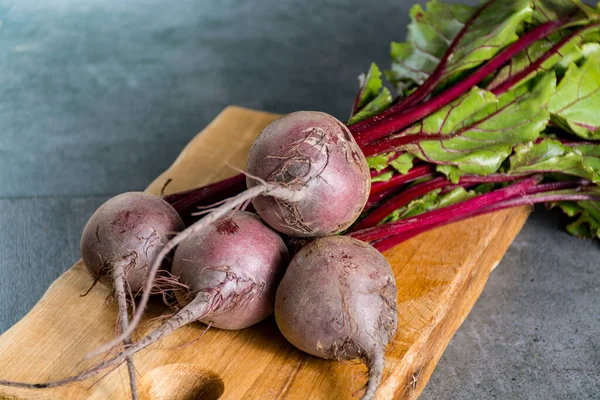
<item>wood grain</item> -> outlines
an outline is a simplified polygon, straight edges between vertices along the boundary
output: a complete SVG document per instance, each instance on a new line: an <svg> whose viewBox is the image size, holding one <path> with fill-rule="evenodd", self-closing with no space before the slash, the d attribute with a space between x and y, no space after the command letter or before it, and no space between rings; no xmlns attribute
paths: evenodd
<svg viewBox="0 0 600 400"><path fill-rule="evenodd" d="M398 284L399 330L386 352L387 361L384 379L377 399L414 399L421 392L446 346L478 298L492 269L497 265L528 216L528 208L518 208L478 217L425 233L385 253L393 267ZM306 355L289 345L278 331L272 317L256 326L235 332L210 329L202 335L204 328L200 323L183 328L134 357L143 397L147 399L355 399L366 381L366 369L362 364L327 361ZM36 382L65 377L93 364L95 360L82 360L85 354L115 334L116 305L107 303L109 292L105 287L94 288L87 297L80 298L91 282L80 261L53 283L39 303L19 322L0 337L0 378ZM243 168L247 152L254 136L277 115L229 106L200 134L184 150L171 167L148 187L148 192L159 193L167 179L172 180L164 192L170 193L205 184L237 173L231 166ZM0 387L0 398L29 399L45 398L56 399L123 399L128 397L126 369L122 367L101 378L50 390L28 390ZM150 320L166 311L157 301L151 305L144 323L138 332L141 336L160 322Z"/></svg>

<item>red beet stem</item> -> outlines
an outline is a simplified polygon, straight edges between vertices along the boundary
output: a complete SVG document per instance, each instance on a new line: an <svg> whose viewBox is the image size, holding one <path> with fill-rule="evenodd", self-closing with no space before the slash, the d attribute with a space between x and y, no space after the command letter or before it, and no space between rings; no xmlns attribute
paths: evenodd
<svg viewBox="0 0 600 400"><path fill-rule="evenodd" d="M366 217L355 224L350 228L349 232L354 232L374 226L394 211L408 204L412 201L432 191L449 185L451 183L444 177L438 177L408 189L402 192L373 211Z"/></svg>
<svg viewBox="0 0 600 400"><path fill-rule="evenodd" d="M237 195L246 189L246 179L243 174L239 174L230 178L202 187L165 196L164 199L171 204L176 211L180 214L186 214L195 210L197 206L210 205L215 203L223 199Z"/></svg>
<svg viewBox="0 0 600 400"><path fill-rule="evenodd" d="M350 232L354 232L362 229L366 229L374 226L381 222L382 220L396 210L408 204L412 201L428 193L433 190L449 187L454 188L459 186L467 188L480 183L498 183L514 181L523 177L518 175L494 174L486 176L470 175L461 177L457 185L453 185L444 177L437 178L417 185L399 194L382 205L373 211L366 217L350 228Z"/></svg>
<svg viewBox="0 0 600 400"><path fill-rule="evenodd" d="M413 229L404 231L400 233L377 241L371 244L377 249L382 252L391 248L425 231L476 216L505 209L534 204L559 201L600 201L600 193L596 192L579 192L576 190L568 192L566 191L561 192L545 193L535 194L508 199L489 206L477 209L470 213L458 214L451 218L444 220L440 220L437 224L429 226L417 226ZM541 185L536 185L530 191L541 190Z"/></svg>
<svg viewBox="0 0 600 400"><path fill-rule="evenodd" d="M469 214L474 210L486 207L518 195L526 196L525 190L530 187L538 183L542 179L541 175L536 175L532 177L523 179L507 187L485 194L476 197L457 204L434 210L409 218L394 222L387 223L370 228L364 229L350 233L349 236L368 242L394 235L414 229L417 226L430 228L444 221L448 221L458 215Z"/></svg>

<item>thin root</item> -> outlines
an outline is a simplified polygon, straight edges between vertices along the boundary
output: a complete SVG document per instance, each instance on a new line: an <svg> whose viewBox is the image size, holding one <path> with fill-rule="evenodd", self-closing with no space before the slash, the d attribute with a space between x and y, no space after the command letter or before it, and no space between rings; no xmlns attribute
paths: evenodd
<svg viewBox="0 0 600 400"><path fill-rule="evenodd" d="M126 281L125 274L126 268L123 261L119 263L115 264L113 271L114 289L114 293L117 300L118 308L118 319L120 323L120 328L121 332L126 331L128 326L128 306L126 288ZM132 400L138 400L138 395L133 357L131 356L126 358ZM128 337L123 340L124 347L130 347L132 343L130 337Z"/></svg>
<svg viewBox="0 0 600 400"><path fill-rule="evenodd" d="M365 392L361 398L361 400L370 400L374 399L377 390L381 382L383 376L384 366L384 358L382 350L378 350L371 358L366 361L369 369L369 379L366 388Z"/></svg>
<svg viewBox="0 0 600 400"><path fill-rule="evenodd" d="M211 327L213 323L209 323L206 327L197 338L189 342L182 345L177 346L172 349L176 350L180 350L186 348L200 340Z"/></svg>
<svg viewBox="0 0 600 400"><path fill-rule="evenodd" d="M107 372L103 374L94 381L87 389L88 391L90 390L112 372L120 366L118 365L116 365L108 370Z"/></svg>
<svg viewBox="0 0 600 400"><path fill-rule="evenodd" d="M161 187L160 196L163 197L164 197L164 194L165 190L167 187L173 180L172 178L168 178L163 185L162 189Z"/></svg>
<svg viewBox="0 0 600 400"><path fill-rule="evenodd" d="M207 305L201 295L185 307L171 319L138 342L126 348L122 351L112 358L102 362L76 375L59 380L41 383L29 383L4 380L0 380L1 386L35 389L58 387L77 382L83 381L97 375L108 368L117 367L139 351L151 345L180 327L205 316Z"/></svg>
<svg viewBox="0 0 600 400"><path fill-rule="evenodd" d="M87 296L96 285L99 281L99 277L94 277L91 286L87 289L85 293L81 294L80 293L80 297L84 297Z"/></svg>

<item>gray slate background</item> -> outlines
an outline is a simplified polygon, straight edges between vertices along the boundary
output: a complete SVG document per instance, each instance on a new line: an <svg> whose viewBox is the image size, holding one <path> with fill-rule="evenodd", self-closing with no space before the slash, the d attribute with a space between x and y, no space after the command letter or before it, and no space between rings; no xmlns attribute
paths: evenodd
<svg viewBox="0 0 600 400"><path fill-rule="evenodd" d="M185 144L228 103L282 113L302 109L323 110L345 119L355 93L356 77L373 60L386 67L389 40L403 40L411 1L395 0L378 1L376 7L366 1L348 0L309 1L305 0L236 1L232 0L0 0L0 333L9 328L34 305L51 282L78 259L79 234L88 217L107 198L123 191L140 190L170 164ZM600 398L600 280L598 244L571 238L560 229L564 220L556 214L539 210L528 223L492 276L480 300L450 344L421 398L426 399L563 399Z"/></svg>

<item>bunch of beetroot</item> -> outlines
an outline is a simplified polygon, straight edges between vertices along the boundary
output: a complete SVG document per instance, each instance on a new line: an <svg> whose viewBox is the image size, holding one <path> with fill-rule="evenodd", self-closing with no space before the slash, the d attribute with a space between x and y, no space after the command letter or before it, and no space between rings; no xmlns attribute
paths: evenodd
<svg viewBox="0 0 600 400"><path fill-rule="evenodd" d="M44 388L82 380L126 361L130 363L132 396L136 397L132 355L182 326L197 321L222 329L242 329L260 322L275 311L277 323L285 337L302 350L324 358L342 360L358 358L368 365L371 374L363 398L372 399L383 374L383 352L396 330L396 288L393 274L385 258L374 247L355 239L336 235L348 229L360 215L368 199L371 183L367 161L346 126L331 116L318 112L296 112L278 119L264 129L252 145L247 162L247 189L205 211L202 218L185 228L175 208L159 197L142 193L125 193L109 200L96 211L84 229L81 245L84 262L94 279L112 288L119 305L120 336L97 350L96 354L124 345L117 355L73 377L40 384L2 383L15 386ZM173 292L178 304L178 311L150 334L132 344L130 337L140 320L151 294ZM314 239L291 258L282 234L286 240L292 237ZM130 322L127 310L127 301L133 302L138 293L140 297ZM241 210L250 200L257 214Z"/></svg>
<svg viewBox="0 0 600 400"><path fill-rule="evenodd" d="M324 113L300 111L276 120L262 131L249 152L246 173L205 187L160 198L138 193L126 193L108 201L91 217L82 237L82 255L93 278L112 287L119 306L120 335L96 351L101 353L124 345L117 355L76 376L45 384L0 383L25 387L49 387L88 378L111 366L131 361L132 355L185 324L196 321L221 329L241 329L261 321L273 312L282 334L300 350L327 359L360 359L369 367L370 375L363 399L373 399L384 369L383 351L397 329L396 290L393 272L380 252L428 229L476 215L523 204L546 203L579 218L567 228L571 233L585 237L600 237L600 147L595 141L600 139L600 10L573 0L490 0L477 7L433 1L424 9L414 6L407 42L392 44L393 65L386 75L399 94L395 99L384 86L375 64L363 78L347 125ZM132 344L129 338L139 323L151 293L174 293L179 311L151 333ZM126 305L141 296L129 322ZM250 201L256 214L245 211ZM181 219L191 222L184 230ZM136 394L132 372L132 395Z"/></svg>

